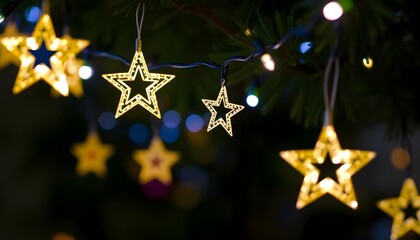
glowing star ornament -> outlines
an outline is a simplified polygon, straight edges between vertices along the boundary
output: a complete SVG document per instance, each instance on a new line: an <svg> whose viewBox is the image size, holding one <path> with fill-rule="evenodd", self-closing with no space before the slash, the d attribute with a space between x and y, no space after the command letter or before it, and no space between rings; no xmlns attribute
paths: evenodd
<svg viewBox="0 0 420 240"><path fill-rule="evenodd" d="M73 39L68 37L60 38L56 37L53 25L49 14L43 14L39 19L30 37L20 36L5 38L1 39L1 43L11 52L20 59L21 63L13 89L13 93L17 94L29 87L35 83L42 79L57 91L64 96L68 96L69 90L64 67L64 63L86 47L89 42L85 40Z"/></svg>
<svg viewBox="0 0 420 240"><path fill-rule="evenodd" d="M417 190L414 180L410 178L408 178L404 181L399 197L381 200L377 202L377 207L390 216L393 217L393 221L392 226L390 239L393 240L399 239L410 231L412 231L420 235L420 224L419 220L420 214L420 197ZM415 217L410 216L406 216L405 210L410 207L414 209L416 213Z"/></svg>
<svg viewBox="0 0 420 240"><path fill-rule="evenodd" d="M102 144L98 135L95 131L88 134L85 143L80 143L74 144L71 148L71 153L77 158L78 162L76 168L76 173L81 176L85 175L89 173L95 173L98 177L102 177L106 175L107 170L106 166L106 162L110 156L114 153L114 148L110 145Z"/></svg>
<svg viewBox="0 0 420 240"><path fill-rule="evenodd" d="M222 85L218 96L216 100L201 99L202 101L211 113L211 117L208 125L207 132L208 132L217 126L220 125L227 131L230 136L233 136L231 121L231 117L232 117L239 112L244 109L244 106L235 104L229 102L226 87L225 85ZM215 108L221 106L222 102L225 109L230 109L230 111L225 114L225 119L221 118L222 117L217 118L217 112Z"/></svg>
<svg viewBox="0 0 420 240"><path fill-rule="evenodd" d="M334 127L331 125L325 125L320 134L317 142L313 150L297 150L281 151L280 156L287 162L302 174L304 175L304 179L301 188L296 205L299 210L327 193L333 196L351 208L356 209L358 205L351 177L376 156L376 152L368 151L341 149ZM336 171L338 183L329 176L319 180L320 171L314 164L323 164L326 160L327 153L329 155L332 163L341 165Z"/></svg>
<svg viewBox="0 0 420 240"><path fill-rule="evenodd" d="M171 81L176 76L174 75L154 73L149 72L145 59L142 52L138 49L135 53L128 72L126 73L103 74L102 76L115 87L121 91L121 95L118 107L115 116L117 118L128 111L135 106L139 105L147 110L158 118L161 119L161 114L158 105L156 94L157 91ZM130 98L130 94L133 89L125 83L136 80L137 75L141 76L141 80L150 84L145 89L147 96L143 96L138 93Z"/></svg>
<svg viewBox="0 0 420 240"><path fill-rule="evenodd" d="M8 51L4 46L0 44L0 69L5 67L11 63L18 66L20 63L19 58L18 58L13 54ZM13 22L9 22L5 27L3 32L0 36L0 40L4 38L13 37L20 35L17 25Z"/></svg>
<svg viewBox="0 0 420 240"><path fill-rule="evenodd" d="M133 153L133 158L141 167L139 178L140 183L145 184L155 179L160 181L162 183L169 185L172 181L171 167L179 160L180 156L178 152L166 150L164 145L162 141L159 137L155 136L152 140L150 144L149 149L145 150L138 150Z"/></svg>

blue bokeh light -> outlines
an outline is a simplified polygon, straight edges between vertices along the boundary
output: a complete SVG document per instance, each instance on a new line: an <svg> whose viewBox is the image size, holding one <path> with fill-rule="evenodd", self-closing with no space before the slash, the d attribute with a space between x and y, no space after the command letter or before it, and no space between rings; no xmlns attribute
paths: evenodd
<svg viewBox="0 0 420 240"><path fill-rule="evenodd" d="M132 125L129 130L129 137L132 142L137 143L144 143L149 136L149 132L148 128L144 125L139 123Z"/></svg>
<svg viewBox="0 0 420 240"><path fill-rule="evenodd" d="M168 128L174 128L178 127L181 121L181 117L179 113L177 111L173 110L168 110L163 116L163 124Z"/></svg>
<svg viewBox="0 0 420 240"><path fill-rule="evenodd" d="M304 42L300 44L299 49L302 54L304 54L312 48L313 44L312 42Z"/></svg>
<svg viewBox="0 0 420 240"><path fill-rule="evenodd" d="M192 114L188 116L185 123L188 130L192 132L196 132L200 131L203 127L204 123L203 119L200 115L194 114Z"/></svg>
<svg viewBox="0 0 420 240"><path fill-rule="evenodd" d="M36 6L33 6L29 8L25 11L25 19L29 22L33 23L37 22L39 18L41 15L41 10L40 8Z"/></svg>
<svg viewBox="0 0 420 240"><path fill-rule="evenodd" d="M100 126L104 129L106 130L110 130L114 128L115 127L117 122L113 113L111 112L102 112L104 113L100 114L98 121Z"/></svg>
<svg viewBox="0 0 420 240"><path fill-rule="evenodd" d="M178 127L174 128L169 128L165 126L162 126L160 129L160 135L163 141L167 143L172 143L176 141L180 135L180 131Z"/></svg>

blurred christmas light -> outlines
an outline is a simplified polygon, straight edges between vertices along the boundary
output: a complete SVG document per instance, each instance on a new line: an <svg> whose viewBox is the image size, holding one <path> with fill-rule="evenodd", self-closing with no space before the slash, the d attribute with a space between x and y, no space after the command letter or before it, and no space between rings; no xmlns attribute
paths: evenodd
<svg viewBox="0 0 420 240"><path fill-rule="evenodd" d="M178 127L181 121L181 117L179 113L177 111L173 110L168 110L163 116L163 124L168 128L174 128Z"/></svg>
<svg viewBox="0 0 420 240"><path fill-rule="evenodd" d="M153 180L157 180L164 184L168 185L172 183L172 178L171 167L179 160L180 156L179 152L166 150L164 144L161 139L156 135L151 141L148 149L134 151L133 158L141 167L139 175L139 180L141 184L146 184Z"/></svg>
<svg viewBox="0 0 420 240"><path fill-rule="evenodd" d="M149 133L149 129L144 125L140 123L138 123L132 125L129 130L129 137L133 143L144 143L148 138L150 134ZM115 120L114 116L112 116L114 120Z"/></svg>
<svg viewBox="0 0 420 240"><path fill-rule="evenodd" d="M180 131L178 127L172 128L168 128L165 126L161 126L160 131L160 136L165 143L172 143L176 141L179 137L180 135Z"/></svg>
<svg viewBox="0 0 420 240"><path fill-rule="evenodd" d="M312 48L313 44L312 42L307 41L302 43L299 46L299 51L303 54L304 54Z"/></svg>
<svg viewBox="0 0 420 240"><path fill-rule="evenodd" d="M381 200L377 202L377 207L387 214L391 217L393 217L390 240L395 240L399 239L411 231L416 233L420 236L420 224L419 219L420 211L420 197L417 190L416 184L412 178L408 178L404 181L399 197ZM409 208L409 206L416 211L416 216L407 216L405 210Z"/></svg>
<svg viewBox="0 0 420 240"><path fill-rule="evenodd" d="M185 122L186 128L191 132L198 132L203 128L204 124L203 118L199 115L195 114L190 114L187 118Z"/></svg>
<svg viewBox="0 0 420 240"><path fill-rule="evenodd" d="M114 114L111 112L105 112L101 113L98 120L99 124L102 128L106 130L110 130L114 128L115 127L117 122L115 118L114 119Z"/></svg>
<svg viewBox="0 0 420 240"><path fill-rule="evenodd" d="M343 8L342 7L338 2L334 1L332 1L325 5L323 9L323 14L326 19L330 21L334 21L338 19L342 16L343 12Z"/></svg>
<svg viewBox="0 0 420 240"><path fill-rule="evenodd" d="M32 23L36 23L41 15L42 13L40 8L36 6L33 6L27 9L26 8L25 14L25 18L28 22Z"/></svg>
<svg viewBox="0 0 420 240"><path fill-rule="evenodd" d="M253 42L254 45L257 50L257 51L261 56L261 62L262 62L265 69L269 71L274 71L275 69L275 63L271 55L271 54L268 53L265 47L261 41L262 40L256 39Z"/></svg>
<svg viewBox="0 0 420 240"><path fill-rule="evenodd" d="M395 168L399 170L403 170L407 168L410 165L411 159L410 155L407 150L401 147L397 147L395 148L394 148L391 154L391 162Z"/></svg>
<svg viewBox="0 0 420 240"><path fill-rule="evenodd" d="M248 105L248 106L252 107L256 107L258 104L259 100L257 96L252 94L249 94L246 99L246 101Z"/></svg>
<svg viewBox="0 0 420 240"><path fill-rule="evenodd" d="M373 59L372 61L371 57L364 57L362 60L362 62L365 68L366 67L367 69L371 69L373 66Z"/></svg>
<svg viewBox="0 0 420 240"><path fill-rule="evenodd" d="M86 80L90 79L93 75L93 70L91 66L87 65L84 65L80 67L78 72L80 77L81 78L85 80Z"/></svg>

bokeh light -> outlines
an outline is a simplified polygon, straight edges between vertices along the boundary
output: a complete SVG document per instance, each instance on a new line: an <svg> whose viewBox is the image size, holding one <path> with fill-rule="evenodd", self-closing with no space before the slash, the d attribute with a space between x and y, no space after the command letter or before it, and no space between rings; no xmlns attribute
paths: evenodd
<svg viewBox="0 0 420 240"><path fill-rule="evenodd" d="M368 57L364 57L362 60L363 66L368 69L371 69L373 66L373 59L372 61L371 57L367 56Z"/></svg>
<svg viewBox="0 0 420 240"><path fill-rule="evenodd" d="M338 19L342 16L343 12L343 8L342 7L338 2L334 1L332 1L325 5L323 9L323 14L326 19L332 21L334 21Z"/></svg>
<svg viewBox="0 0 420 240"><path fill-rule="evenodd" d="M148 128L144 125L140 123L136 123L131 126L129 130L129 137L132 142L137 143L143 143L147 140L149 136L149 132Z"/></svg>
<svg viewBox="0 0 420 240"><path fill-rule="evenodd" d="M117 122L113 113L108 111L106 112L102 112L104 113L100 114L98 121L100 126L104 129L106 130L110 130L114 128L115 127Z"/></svg>
<svg viewBox="0 0 420 240"><path fill-rule="evenodd" d="M41 15L41 10L40 8L36 6L33 6L29 8L25 11L25 18L28 22L33 23L37 22L39 18Z"/></svg>
<svg viewBox="0 0 420 240"><path fill-rule="evenodd" d="M312 48L313 44L312 42L307 41L302 43L299 46L299 51L303 54L304 54Z"/></svg>
<svg viewBox="0 0 420 240"><path fill-rule="evenodd" d="M395 148L394 148L391 154L391 162L394 167L399 170L403 170L407 168L410 165L411 159L410 155L407 150L401 147L397 147Z"/></svg>
<svg viewBox="0 0 420 240"><path fill-rule="evenodd" d="M92 67L85 65L81 67L80 66L79 73L80 78L84 79L85 80L90 79L93 75L93 71Z"/></svg>
<svg viewBox="0 0 420 240"><path fill-rule="evenodd" d="M246 101L248 105L248 106L252 107L256 107L258 105L259 101L258 97L255 95L251 94L247 96Z"/></svg>
<svg viewBox="0 0 420 240"><path fill-rule="evenodd" d="M162 140L166 143L172 143L176 141L179 137L180 135L180 131L178 127L174 128L169 128L163 125L160 129L160 136Z"/></svg>
<svg viewBox="0 0 420 240"><path fill-rule="evenodd" d="M204 124L203 118L200 115L196 114L192 114L188 116L185 122L186 127L189 131L193 132L197 132L201 130L203 128Z"/></svg>
<svg viewBox="0 0 420 240"><path fill-rule="evenodd" d="M168 128L174 128L178 127L181 121L181 119L180 115L177 111L173 110L170 110L166 112L165 113L163 116L163 124Z"/></svg>

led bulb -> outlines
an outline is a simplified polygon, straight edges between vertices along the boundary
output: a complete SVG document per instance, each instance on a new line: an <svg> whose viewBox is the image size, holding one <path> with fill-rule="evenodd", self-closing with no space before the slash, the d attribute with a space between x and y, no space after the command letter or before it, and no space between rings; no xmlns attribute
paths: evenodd
<svg viewBox="0 0 420 240"><path fill-rule="evenodd" d="M251 107L256 107L258 104L259 100L257 96L252 94L251 94L247 96L246 100L247 104Z"/></svg>
<svg viewBox="0 0 420 240"><path fill-rule="evenodd" d="M275 67L275 63L272 57L269 53L266 53L261 56L261 60L266 70L267 69L269 71L274 71Z"/></svg>
<svg viewBox="0 0 420 240"><path fill-rule="evenodd" d="M1 13L0 14L0 23L3 23L5 19L4 15Z"/></svg>
<svg viewBox="0 0 420 240"><path fill-rule="evenodd" d="M82 79L86 80L92 77L93 73L93 69L89 66L85 65L81 67L80 67L79 71L79 75Z"/></svg>
<svg viewBox="0 0 420 240"><path fill-rule="evenodd" d="M343 9L341 5L337 2L336 1L332 1L325 5L323 9L323 14L326 19L332 21L334 21L341 17L343 13Z"/></svg>

